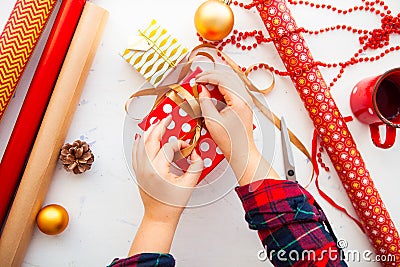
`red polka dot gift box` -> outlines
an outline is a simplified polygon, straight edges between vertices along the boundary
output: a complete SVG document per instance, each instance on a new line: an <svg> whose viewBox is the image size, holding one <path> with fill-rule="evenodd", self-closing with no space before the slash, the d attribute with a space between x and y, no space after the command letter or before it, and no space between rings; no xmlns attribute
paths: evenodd
<svg viewBox="0 0 400 267"><path fill-rule="evenodd" d="M171 114L172 120L168 126L161 142L162 145L169 141L177 140L177 139L185 141L192 145L193 139L199 138L194 148L204 161L204 168L200 177L199 182L205 178L224 158L224 155L212 139L203 122L196 134L196 126L198 126L200 120L202 123L202 118L197 118L190 116L184 106L188 102L186 98L184 103L180 103L167 93L152 110L142 121L139 126L142 130L146 130L153 124ZM189 74L181 81L180 86L188 92L192 96L198 94L197 89L201 90L201 86L197 87L195 80L196 75L201 72L201 68L196 68L193 72ZM212 100L219 110L224 107L224 98L218 90L216 86L212 85L205 85L210 92ZM188 157L177 159L175 167L179 171L186 171L189 166L190 161Z"/></svg>

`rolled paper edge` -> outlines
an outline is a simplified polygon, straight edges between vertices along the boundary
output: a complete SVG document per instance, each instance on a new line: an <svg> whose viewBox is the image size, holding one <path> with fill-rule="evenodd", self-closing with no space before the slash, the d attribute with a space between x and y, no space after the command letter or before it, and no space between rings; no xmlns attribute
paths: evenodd
<svg viewBox="0 0 400 267"><path fill-rule="evenodd" d="M0 239L0 266L21 266L34 229L36 215L42 206L58 160L59 151L65 139L77 105L92 63L96 50L99 45L108 15L107 11L97 5L87 2L83 11L64 63L51 98L26 168L9 215ZM71 60L79 61L80 65L74 64Z"/></svg>

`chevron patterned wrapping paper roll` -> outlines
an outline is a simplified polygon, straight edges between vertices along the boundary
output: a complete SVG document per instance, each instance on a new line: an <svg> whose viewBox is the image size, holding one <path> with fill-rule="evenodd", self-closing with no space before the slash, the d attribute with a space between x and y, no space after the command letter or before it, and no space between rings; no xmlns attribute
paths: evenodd
<svg viewBox="0 0 400 267"><path fill-rule="evenodd" d="M0 119L1 119L14 93L18 83L27 64L56 3L56 0L18 0L15 5L2 33L0 37Z"/></svg>
<svg viewBox="0 0 400 267"><path fill-rule="evenodd" d="M314 61L310 51L302 35L296 32L297 26L284 0L259 0L256 6L265 25L271 37L276 38L275 46L288 71L292 73L291 78L308 112L334 166L353 205L375 250L377 255L396 255L396 261L382 262L386 266L400 266L400 242L399 235L391 218L377 190L344 120L318 68L313 66Z"/></svg>
<svg viewBox="0 0 400 267"><path fill-rule="evenodd" d="M176 65L185 57L188 52L187 48L178 42L176 38L172 37L167 31L167 30L159 25L156 20L152 20L149 26L142 31L139 30L139 34L133 38L126 49L120 55L141 74L147 80L155 87L161 83L161 82Z"/></svg>

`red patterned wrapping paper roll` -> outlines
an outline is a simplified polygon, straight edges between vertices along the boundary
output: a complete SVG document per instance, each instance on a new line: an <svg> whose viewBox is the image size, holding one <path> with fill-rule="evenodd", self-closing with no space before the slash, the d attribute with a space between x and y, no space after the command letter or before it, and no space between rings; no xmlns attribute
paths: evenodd
<svg viewBox="0 0 400 267"><path fill-rule="evenodd" d="M344 120L318 68L313 65L314 60L301 34L296 32L297 26L284 0L261 0L256 6L265 25L271 37L277 37L274 44L280 56L288 71L292 73L291 78L308 112L334 166L353 205L375 250L378 255L396 255L396 262L385 262L384 266L400 266L400 242L399 235L391 218L371 178L369 173Z"/></svg>
<svg viewBox="0 0 400 267"><path fill-rule="evenodd" d="M4 223L7 211L11 205L13 196L20 179L23 173L25 163L27 160L49 100L58 76L60 70L86 1L84 0L64 0L61 5L39 62L35 73L7 146L0 164L0 226Z"/></svg>
<svg viewBox="0 0 400 267"><path fill-rule="evenodd" d="M57 1L55 0L17 0L3 31L0 36L0 119L1 119L14 93L18 83L35 47Z"/></svg>

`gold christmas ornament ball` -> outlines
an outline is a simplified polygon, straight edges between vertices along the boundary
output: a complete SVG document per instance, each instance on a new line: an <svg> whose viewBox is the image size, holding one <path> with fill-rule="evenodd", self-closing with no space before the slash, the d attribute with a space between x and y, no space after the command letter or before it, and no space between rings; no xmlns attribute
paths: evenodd
<svg viewBox="0 0 400 267"><path fill-rule="evenodd" d="M194 19L194 23L197 31L199 35L208 40L213 41L218 41L223 39L232 31L234 23L234 16L232 11L228 4L225 3L221 0L208 0L199 6L195 13Z"/></svg>
<svg viewBox="0 0 400 267"><path fill-rule="evenodd" d="M36 220L39 230L48 235L55 235L59 234L63 232L67 226L69 221L69 216L65 208L59 205L55 204L51 204L44 207L40 210L37 216Z"/></svg>

